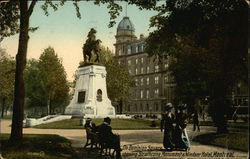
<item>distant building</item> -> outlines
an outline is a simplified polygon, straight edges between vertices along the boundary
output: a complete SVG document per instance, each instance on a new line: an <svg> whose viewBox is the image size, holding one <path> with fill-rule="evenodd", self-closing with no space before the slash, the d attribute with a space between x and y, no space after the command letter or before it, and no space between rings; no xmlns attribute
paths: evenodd
<svg viewBox="0 0 250 159"><path fill-rule="evenodd" d="M122 107L118 107L117 110L118 113L130 114L145 115L159 115L163 110L163 105L167 103L172 103L174 98L175 83L168 70L169 59L162 59L162 63L159 63L158 60L154 60L154 57L149 57L148 54L144 51L145 47L145 38L142 33L138 39L135 35L135 28L133 24L128 17L124 17L117 26L116 43L114 44L115 48L115 54L118 59L119 63L127 67L130 74L135 80L135 87L131 88L130 92L130 96L128 101L122 103Z"/></svg>

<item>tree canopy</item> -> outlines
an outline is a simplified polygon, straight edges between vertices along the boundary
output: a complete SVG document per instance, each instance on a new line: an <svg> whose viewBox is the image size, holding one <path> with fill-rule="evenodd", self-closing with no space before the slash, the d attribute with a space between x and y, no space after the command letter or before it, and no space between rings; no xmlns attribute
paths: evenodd
<svg viewBox="0 0 250 159"><path fill-rule="evenodd" d="M16 63L15 84L14 91L13 112L10 141L21 141L23 134L23 129L22 131L23 124L22 122L24 118L24 100L25 96L24 75L24 71L26 64L27 52L29 36L29 31L33 31L38 28L31 28L29 25L29 21L32 14L35 6L38 0L27 1L29 0L16 1L18 0L11 0L5 3L0 3L0 19L1 23L0 27L0 43L4 37L10 36L16 33L20 33L19 34L18 50L16 56ZM122 8L114 1L100 0L96 0L94 3L97 5L107 2L110 16L110 26L114 26L114 21L111 21L116 18ZM50 0L46 0L41 8L45 11L45 15L49 15L48 9L52 8L56 11L60 5L63 6L66 0L62 0L59 2L54 2ZM78 18L81 18L78 5L78 0L74 0L73 3L76 10L76 14Z"/></svg>
<svg viewBox="0 0 250 159"><path fill-rule="evenodd" d="M68 83L66 79L66 73L61 61L58 57L55 51L52 47L45 48L39 59L38 65L39 75L39 81L41 92L44 97L48 107L48 114L54 113L56 107L60 106L64 107L67 105L69 98L69 88Z"/></svg>
<svg viewBox="0 0 250 159"><path fill-rule="evenodd" d="M146 9L150 8L159 11L157 15L151 18L151 26L158 28L150 34L147 40L147 45L146 50L150 55L154 55L162 58L167 56L174 59L170 68L177 84L177 92L181 96L186 98L189 104L193 104L195 98L199 98L204 95L209 95L211 100L210 103L212 110L212 115L219 132L223 132L227 131L225 117L230 103L228 97L232 91L232 87L240 80L247 80L247 28L248 4L243 0L237 0L233 1L229 0L205 0L190 1L174 0L166 0L160 4L153 1L151 7L141 1L132 1Z"/></svg>
<svg viewBox="0 0 250 159"><path fill-rule="evenodd" d="M5 111L9 108L10 108L13 97L14 87L14 81L15 67L15 63L14 58L8 55L4 49L0 47L0 89L0 94L1 112L1 116L3 117Z"/></svg>
<svg viewBox="0 0 250 159"><path fill-rule="evenodd" d="M121 100L125 100L128 98L129 94L129 90L132 85L133 87L134 82L133 78L130 76L128 71L126 67L122 65L119 64L117 59L111 51L107 48L102 47L100 53L100 62L102 63L106 66L107 74L107 80L106 78L107 84L107 90L108 96L111 100L113 102L117 102Z"/></svg>
<svg viewBox="0 0 250 159"><path fill-rule="evenodd" d="M60 60L52 47L47 47L43 52L38 60L32 59L28 61L27 66L25 70L26 96L26 104L25 104L27 108L44 107L48 109L48 114L55 113L55 109L64 109L67 104L68 104L69 100L69 88L68 83L66 79L66 73L61 60Z"/></svg>
<svg viewBox="0 0 250 159"><path fill-rule="evenodd" d="M157 55L161 57L162 53L175 54L175 48L171 47L175 42L182 41L183 37L191 35L193 36L192 40L198 45L210 52L217 53L214 59L218 59L218 65L212 65L218 68L228 65L230 67L222 67L221 71L214 72L224 72L219 76L212 76L217 74L212 74L208 77L216 77L214 78L209 78L211 82L217 84L214 88L218 87L224 95L225 87L223 80L231 78L225 83L235 83L234 77L238 77L238 74L235 70L246 70L240 65L246 63L244 51L248 48L246 46L247 36L246 32L247 22L246 18L247 14L248 6L244 0L237 0L233 1L229 0L200 0L194 1L172 0L168 0L157 3L160 0L125 0L130 4L134 4L138 6L142 9L153 9L160 13L151 19L151 25L158 29L151 33L147 41L148 45L147 49L149 54ZM30 28L29 23L30 17L36 4L37 0L30 1L26 0L19 1L15 0L11 0L7 3L0 3L0 17L1 25L0 32L1 38L12 35L19 32L19 38L18 49L16 57L16 65L15 82L12 125L10 140L19 142L22 138L22 129L23 111L25 90L23 74L26 64L26 60L29 36L29 32L38 28ZM95 0L94 4L98 5L106 3L109 10L110 18L110 27L115 24L114 20L122 9L114 0ZM62 0L58 2L47 0L41 8L45 11L45 15L49 15L48 8L52 8L56 11L59 6L64 4L66 0ZM74 0L73 3L76 9L77 16L81 18L78 5L78 0ZM222 44L217 47L211 47L218 41ZM227 76L235 73L237 73L237 75L230 78ZM220 91L214 92L212 96L217 96Z"/></svg>

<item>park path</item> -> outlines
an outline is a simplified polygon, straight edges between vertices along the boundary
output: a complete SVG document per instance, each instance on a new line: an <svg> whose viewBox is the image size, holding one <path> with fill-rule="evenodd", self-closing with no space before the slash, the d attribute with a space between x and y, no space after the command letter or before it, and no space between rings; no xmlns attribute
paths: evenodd
<svg viewBox="0 0 250 159"><path fill-rule="evenodd" d="M248 159L248 153L239 151L231 150L224 148L208 145L202 145L198 143L191 140L197 135L212 132L216 132L214 127L201 126L201 132L195 132L191 131L191 126L188 126L187 130L189 135L189 138L191 142L191 150L187 153L183 151L179 151L169 152L163 151L162 146L163 133L158 130L114 130L114 133L120 134L121 140L121 146L123 149L122 153L123 159L146 158L156 158L154 159L163 158L185 158L190 159L194 158L199 159L199 158L206 159L212 158L219 159L231 158L236 159ZM44 129L28 128L24 128L23 130L25 134L56 134L68 138L72 142L72 146L78 148L83 147L86 141L86 135L85 130L75 129ZM0 133L10 133L11 129L10 125L12 121L8 120L1 120ZM234 157L225 157L225 153L231 154ZM212 154L217 154L216 156L210 157L208 156ZM184 157L180 157L181 154Z"/></svg>

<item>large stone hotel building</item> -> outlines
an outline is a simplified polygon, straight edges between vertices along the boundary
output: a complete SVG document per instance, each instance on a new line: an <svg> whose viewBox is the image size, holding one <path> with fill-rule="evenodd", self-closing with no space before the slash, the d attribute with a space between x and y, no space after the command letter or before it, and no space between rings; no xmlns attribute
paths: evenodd
<svg viewBox="0 0 250 159"><path fill-rule="evenodd" d="M128 100L122 103L122 107L118 107L117 110L118 113L129 114L146 115L160 115L163 109L163 105L167 103L172 103L174 98L174 93L175 84L173 79L170 75L168 68L169 61L166 59L161 61L161 63L154 59L156 57L149 57L146 51L144 51L145 45L145 38L142 33L138 39L135 35L135 28L133 24L128 17L124 17L117 26L116 43L114 44L115 48L115 54L118 59L119 63L127 67L130 74L135 80L135 86L131 88L130 92L130 96Z"/></svg>

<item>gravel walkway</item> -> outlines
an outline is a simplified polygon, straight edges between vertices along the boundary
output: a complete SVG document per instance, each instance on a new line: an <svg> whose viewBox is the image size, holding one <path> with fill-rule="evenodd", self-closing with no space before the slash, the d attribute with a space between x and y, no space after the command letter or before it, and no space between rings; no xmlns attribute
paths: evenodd
<svg viewBox="0 0 250 159"><path fill-rule="evenodd" d="M191 148L189 152L179 151L167 152L163 150L162 145L163 133L158 130L114 130L114 132L120 135L121 139L122 153L123 159L145 158L146 159L153 158L157 159L164 158L169 158L198 159L208 159L212 158L219 159L248 159L248 153L239 151L231 150L214 146L208 145L202 145L196 142L191 141L196 135L211 132L215 132L215 128L202 126L201 128L201 132L195 132L191 131L191 126L188 126L187 131L188 129L189 138L191 142ZM73 129L42 129L28 128L24 128L23 130L25 134L56 134L68 138L72 142L72 146L78 148L82 148L86 141L86 135L85 130ZM1 126L0 133L10 133L11 129L10 125L12 121L8 120L1 120ZM91 157L84 157L83 155L82 159L87 158L89 159Z"/></svg>

